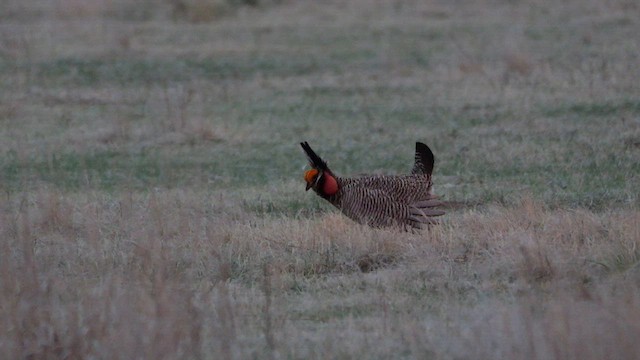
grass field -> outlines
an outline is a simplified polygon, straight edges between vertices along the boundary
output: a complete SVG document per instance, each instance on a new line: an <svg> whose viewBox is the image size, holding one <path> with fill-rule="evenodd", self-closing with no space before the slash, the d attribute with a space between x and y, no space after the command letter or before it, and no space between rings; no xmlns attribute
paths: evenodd
<svg viewBox="0 0 640 360"><path fill-rule="evenodd" d="M232 359L627 359L640 358L640 32L640 4L633 0L503 1L262 1L152 1L0 0L0 358L10 359ZM441 224L419 234L371 229L353 223L303 187L306 160L298 142L307 140L338 174L409 172L415 141L428 143L436 155L435 192L451 204Z"/></svg>

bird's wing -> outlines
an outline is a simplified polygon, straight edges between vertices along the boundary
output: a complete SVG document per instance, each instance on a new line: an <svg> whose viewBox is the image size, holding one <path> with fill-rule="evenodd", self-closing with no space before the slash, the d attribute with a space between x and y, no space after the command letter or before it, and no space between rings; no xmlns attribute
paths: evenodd
<svg viewBox="0 0 640 360"><path fill-rule="evenodd" d="M409 204L399 201L384 191L379 189L371 189L353 184L343 187L341 194L341 198L339 207L344 214L358 223L365 224L376 227L394 226L421 228L429 224L433 224L437 222L433 217L443 215L444 211L435 208L442 204L434 198L413 202Z"/></svg>
<svg viewBox="0 0 640 360"><path fill-rule="evenodd" d="M368 176L352 179L351 184L365 188L378 190L387 195L400 202L410 204L416 201L423 200L428 200L433 198L431 191L431 177L426 175L399 175L395 176Z"/></svg>

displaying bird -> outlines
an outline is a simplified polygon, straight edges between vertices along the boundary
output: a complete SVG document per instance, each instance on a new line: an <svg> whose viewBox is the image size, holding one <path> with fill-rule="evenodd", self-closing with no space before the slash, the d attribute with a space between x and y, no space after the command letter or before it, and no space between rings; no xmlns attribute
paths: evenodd
<svg viewBox="0 0 640 360"><path fill-rule="evenodd" d="M432 192L432 173L434 166L434 155L428 146L420 142L416 142L415 162L411 173L406 175L366 175L355 177L341 177L336 175L328 168L327 163L314 152L306 141L300 143L307 156L311 168L304 173L306 184L306 190L312 189L320 196L342 211L346 216L359 223L375 227L398 227L407 230L414 228L420 229L430 224L438 223L433 217L444 215L444 211L436 208L443 205Z"/></svg>

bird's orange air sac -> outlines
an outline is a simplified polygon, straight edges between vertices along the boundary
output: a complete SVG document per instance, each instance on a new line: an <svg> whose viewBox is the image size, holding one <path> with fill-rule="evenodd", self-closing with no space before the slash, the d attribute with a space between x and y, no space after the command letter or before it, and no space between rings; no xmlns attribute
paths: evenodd
<svg viewBox="0 0 640 360"><path fill-rule="evenodd" d="M337 193L338 191L338 185L336 180L333 176L325 174L325 180L323 186L323 190L324 194L329 195L333 195Z"/></svg>
<svg viewBox="0 0 640 360"><path fill-rule="evenodd" d="M307 183L311 183L313 182L315 177L318 175L319 171L316 169L309 169L311 170L307 170L304 174L304 178Z"/></svg>

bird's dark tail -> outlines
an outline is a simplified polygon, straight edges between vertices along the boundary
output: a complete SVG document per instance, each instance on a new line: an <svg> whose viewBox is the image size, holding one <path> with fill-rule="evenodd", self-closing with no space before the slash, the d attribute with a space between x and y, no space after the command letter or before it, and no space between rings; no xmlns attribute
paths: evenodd
<svg viewBox="0 0 640 360"><path fill-rule="evenodd" d="M416 142L415 158L415 162L411 174L424 174L431 175L434 167L435 158L430 148L425 144L420 142Z"/></svg>

